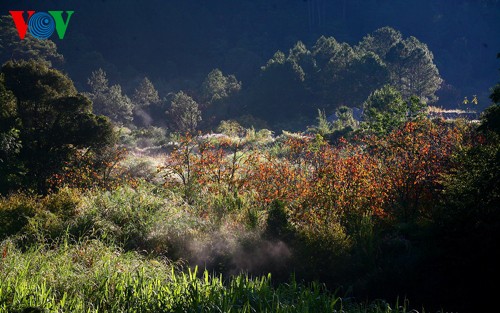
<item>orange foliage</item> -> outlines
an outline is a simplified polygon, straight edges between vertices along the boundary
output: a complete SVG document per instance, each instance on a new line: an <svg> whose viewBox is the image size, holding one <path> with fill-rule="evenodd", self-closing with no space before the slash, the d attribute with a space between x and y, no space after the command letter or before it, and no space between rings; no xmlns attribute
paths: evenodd
<svg viewBox="0 0 500 313"><path fill-rule="evenodd" d="M456 150L470 143L466 127L457 127L443 123L423 119L408 122L383 138L369 137L350 143L343 139L335 146L329 145L319 137L288 138L283 144L282 154L278 155L257 149L253 150L238 143L223 140L216 143L198 142L189 136L184 138L177 149L169 156L165 168L169 174L176 174L185 185L192 184L213 194L224 195L250 193L258 206L265 207L275 200L279 200L287 204L289 215L295 225L315 225L327 227L333 223L346 225L366 215L384 219L401 218L405 219L426 215L440 192L440 178L454 167L450 158Z"/></svg>
<svg viewBox="0 0 500 313"><path fill-rule="evenodd" d="M80 150L75 153L70 161L66 163L62 171L51 176L48 181L52 191L62 187L78 188L82 189L103 188L112 188L127 180L122 175L118 174L113 177L112 173L120 170L118 165L125 157L127 153L125 149L121 149L109 148L98 155L90 150Z"/></svg>
<svg viewBox="0 0 500 313"><path fill-rule="evenodd" d="M384 168L379 179L387 182L387 189L389 196L387 207L391 209L394 214L406 220L421 215L426 215L436 199L441 189L440 178L454 167L451 161L452 154L463 145L470 144L465 139L464 129L438 122L432 122L426 119L408 122L402 127L392 132L384 138L372 138L366 141L370 146L370 153L376 156Z"/></svg>
<svg viewBox="0 0 500 313"><path fill-rule="evenodd" d="M241 143L225 140L217 143L203 142L199 145L200 156L197 161L195 169L198 183L206 188L208 192L226 195L230 193L237 193L242 186L244 180L241 172L242 168L242 164Z"/></svg>

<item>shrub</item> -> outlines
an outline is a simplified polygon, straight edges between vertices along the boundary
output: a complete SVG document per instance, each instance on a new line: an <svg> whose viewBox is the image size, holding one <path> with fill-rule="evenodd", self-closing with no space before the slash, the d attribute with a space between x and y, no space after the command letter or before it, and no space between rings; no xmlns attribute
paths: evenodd
<svg viewBox="0 0 500 313"><path fill-rule="evenodd" d="M99 239L105 242L121 246L126 250L134 250L143 252L167 255L173 258L179 257L176 251L180 251L198 231L203 229L203 225L191 207L185 203L181 197L150 184L143 182L134 188L125 185L111 191L95 190L85 195L82 200L81 213L67 225L69 233L78 239L87 237Z"/></svg>
<svg viewBox="0 0 500 313"><path fill-rule="evenodd" d="M93 230L97 231L100 237L124 246L125 248L130 249L141 247L146 239L159 210L165 205L164 199L153 192L152 187L144 185L134 189L125 185L111 191L94 191L88 196L85 211L81 218L80 222L90 223Z"/></svg>
<svg viewBox="0 0 500 313"><path fill-rule="evenodd" d="M272 202L268 211L267 223L266 224L265 234L272 238L282 238L288 235L291 231L291 225L289 224L288 217L286 211L285 205L282 201L276 200Z"/></svg>
<svg viewBox="0 0 500 313"><path fill-rule="evenodd" d="M78 190L65 188L56 193L50 194L42 198L25 194L16 194L0 200L0 234L2 239L8 236L15 236L17 240L18 244L27 245L39 242L44 242L49 239L55 239L64 235L66 229L81 210L81 199L82 195Z"/></svg>
<svg viewBox="0 0 500 313"><path fill-rule="evenodd" d="M157 168L160 164L157 158L149 156L141 155L137 155L129 154L120 164L122 171L117 174L121 175L119 179L122 181L128 181L130 182L143 180L147 182L158 184L162 184L162 179L158 173Z"/></svg>
<svg viewBox="0 0 500 313"><path fill-rule="evenodd" d="M41 209L38 197L21 193L15 194L5 198L0 198L0 241L10 236L16 235L28 225L30 218L33 218Z"/></svg>
<svg viewBox="0 0 500 313"><path fill-rule="evenodd" d="M77 189L63 188L56 193L50 194L44 198L41 204L45 210L47 210L66 220L75 217L79 213L80 207L82 200L82 195L81 191Z"/></svg>

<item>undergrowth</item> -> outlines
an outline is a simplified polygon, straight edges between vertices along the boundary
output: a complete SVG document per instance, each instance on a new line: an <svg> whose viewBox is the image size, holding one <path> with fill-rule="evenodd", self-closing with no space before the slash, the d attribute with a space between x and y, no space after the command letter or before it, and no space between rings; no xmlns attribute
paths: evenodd
<svg viewBox="0 0 500 313"><path fill-rule="evenodd" d="M355 304L328 291L324 285L314 282L306 285L299 283L292 277L288 283L274 286L271 281L271 275L256 277L242 274L226 278L221 275L212 275L206 270L198 274L198 268L182 270L177 265L161 259L144 257L135 252L124 252L120 249L107 246L95 239L76 243L69 243L67 239L51 246L41 245L22 252L16 248L11 241L5 240L0 245L2 256L0 260L0 312L347 312L367 312L379 313L412 312L407 307L407 302L393 307L384 302L376 302L366 305Z"/></svg>

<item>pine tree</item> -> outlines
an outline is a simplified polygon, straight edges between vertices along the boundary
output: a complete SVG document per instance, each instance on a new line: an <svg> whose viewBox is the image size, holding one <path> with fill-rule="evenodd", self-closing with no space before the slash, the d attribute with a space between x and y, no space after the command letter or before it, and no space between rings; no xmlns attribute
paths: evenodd
<svg viewBox="0 0 500 313"><path fill-rule="evenodd" d="M400 42L391 48L386 57L386 61L391 74L390 84L400 91L405 99L413 95L428 103L437 101L436 91L440 88L442 81L437 68L433 61L433 55L426 45L414 37L410 37Z"/></svg>
<svg viewBox="0 0 500 313"><path fill-rule="evenodd" d="M88 80L91 92L86 94L93 102L93 107L95 114L104 115L110 118L114 123L123 124L129 124L133 119L133 104L129 97L123 94L122 89L120 85L114 85L110 87L106 76L106 72L101 69L92 72L91 76Z"/></svg>
<svg viewBox="0 0 500 313"><path fill-rule="evenodd" d="M241 82L238 81L234 75L230 75L226 76L218 69L213 69L208 75L204 81L202 85L202 93L204 101L210 104L214 103L214 102L223 100L240 91L241 89Z"/></svg>
<svg viewBox="0 0 500 313"><path fill-rule="evenodd" d="M388 85L387 85L382 88L373 92L365 102L363 106L363 122L362 126L365 131L379 135L383 135L388 133L405 122L407 115L407 107L402 97L401 93L394 88Z"/></svg>
<svg viewBox="0 0 500 313"><path fill-rule="evenodd" d="M175 131L181 133L194 133L196 130L199 121L201 121L201 113L199 109L198 103L189 96L182 91L179 92L175 94L174 93L171 103L170 109L166 112L169 117L171 124L171 128Z"/></svg>
<svg viewBox="0 0 500 313"><path fill-rule="evenodd" d="M147 107L152 104L156 104L160 102L160 98L156 89L153 84L149 79L150 78L145 77L141 82L135 91L132 99L135 105L135 109L142 109Z"/></svg>

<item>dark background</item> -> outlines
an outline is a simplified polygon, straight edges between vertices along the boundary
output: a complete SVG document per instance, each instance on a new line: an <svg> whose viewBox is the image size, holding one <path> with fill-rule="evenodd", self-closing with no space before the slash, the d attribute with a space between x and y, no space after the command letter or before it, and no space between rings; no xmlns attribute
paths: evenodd
<svg viewBox="0 0 500 313"><path fill-rule="evenodd" d="M122 84L125 90L131 90L140 78L149 76L160 91L195 88L212 68L220 68L224 73L233 74L245 84L251 81L276 50L288 51L296 41L300 40L310 47L322 34L353 45L360 41L362 37L380 27L390 26L402 32L405 37L414 36L429 46L448 91L436 105L446 107L456 107L465 96L478 95L480 109L489 106L489 88L496 82L498 73L496 55L500 50L500 1L496 0L289 0L152 0L145 1L129 0L101 0L97 1L75 0L58 1L38 0L3 0L0 6L2 15L8 14L8 10L75 10L64 41L53 38L66 60L64 68L80 87L84 87L90 73L100 67L106 70L111 80Z"/></svg>

